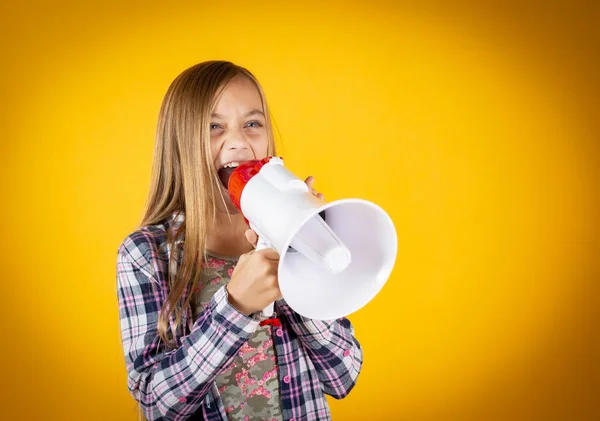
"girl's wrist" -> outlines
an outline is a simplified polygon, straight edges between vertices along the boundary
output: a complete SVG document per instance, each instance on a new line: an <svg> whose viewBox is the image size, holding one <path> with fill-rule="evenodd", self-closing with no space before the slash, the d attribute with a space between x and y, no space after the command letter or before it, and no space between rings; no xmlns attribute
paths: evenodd
<svg viewBox="0 0 600 421"><path fill-rule="evenodd" d="M248 317L254 312L250 310L249 310L233 297L230 290L229 289L229 285L227 285L225 289L226 290L228 302L239 312Z"/></svg>

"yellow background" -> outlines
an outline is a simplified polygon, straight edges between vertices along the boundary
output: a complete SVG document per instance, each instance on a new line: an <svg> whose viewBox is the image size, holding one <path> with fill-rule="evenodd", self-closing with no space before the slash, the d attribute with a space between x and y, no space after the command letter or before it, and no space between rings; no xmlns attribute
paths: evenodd
<svg viewBox="0 0 600 421"><path fill-rule="evenodd" d="M364 368L355 389L344 401L330 401L334 420L549 420L582 421L600 419L599 316L599 170L599 8L591 2L497 2L495 6L474 2L336 2L288 1L90 2L58 1L5 2L0 6L2 207L2 398L0 418L20 420L135 420L136 406L127 391L116 304L115 271L117 246L139 221L147 193L157 112L168 85L185 68L207 59L228 59L250 68L264 85L280 134L280 153L295 174L316 176L316 187L330 199L360 197L376 202L391 214L399 235L399 254L393 275L377 299L351 317L365 352Z"/></svg>

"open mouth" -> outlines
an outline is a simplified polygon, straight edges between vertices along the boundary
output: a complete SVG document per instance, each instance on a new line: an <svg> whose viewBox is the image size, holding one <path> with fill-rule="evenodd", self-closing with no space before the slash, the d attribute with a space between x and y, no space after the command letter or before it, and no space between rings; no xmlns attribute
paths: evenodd
<svg viewBox="0 0 600 421"><path fill-rule="evenodd" d="M221 168L217 171L220 180L225 189L228 189L228 185L230 177L238 166L244 162L231 162L227 164L226 164Z"/></svg>

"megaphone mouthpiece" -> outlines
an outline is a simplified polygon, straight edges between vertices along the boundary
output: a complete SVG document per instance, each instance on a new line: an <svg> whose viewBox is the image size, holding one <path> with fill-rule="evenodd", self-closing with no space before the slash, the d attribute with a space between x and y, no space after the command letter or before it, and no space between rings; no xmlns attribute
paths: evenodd
<svg viewBox="0 0 600 421"><path fill-rule="evenodd" d="M250 160L243 163L236 167L227 180L227 188L231 199L234 205L243 213L243 210L241 206L241 199L242 193L246 185L254 176L258 174L262 167L270 161L274 157L267 157L260 160Z"/></svg>

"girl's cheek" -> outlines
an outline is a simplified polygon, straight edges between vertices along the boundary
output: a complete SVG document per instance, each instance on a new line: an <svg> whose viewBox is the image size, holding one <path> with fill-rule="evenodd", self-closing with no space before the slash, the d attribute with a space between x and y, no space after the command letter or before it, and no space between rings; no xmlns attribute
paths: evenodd
<svg viewBox="0 0 600 421"><path fill-rule="evenodd" d="M219 146L217 142L213 142L211 141L210 149L211 151L211 156L213 160L215 159L218 154L219 150Z"/></svg>

